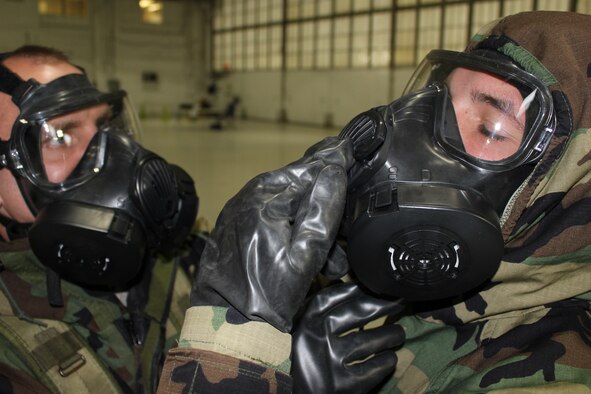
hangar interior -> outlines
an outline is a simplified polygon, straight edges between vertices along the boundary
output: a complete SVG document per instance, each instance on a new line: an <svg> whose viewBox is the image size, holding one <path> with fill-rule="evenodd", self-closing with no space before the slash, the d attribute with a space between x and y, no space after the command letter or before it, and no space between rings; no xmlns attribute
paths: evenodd
<svg viewBox="0 0 591 394"><path fill-rule="evenodd" d="M355 115L369 108L388 103L400 95L414 68L432 48L462 50L470 37L491 21L502 16L528 10L560 10L591 14L591 0L159 0L0 0L0 52L7 52L27 43L59 48L76 64L83 67L93 82L102 90L126 89L135 106L143 127L141 142L167 159L184 167L194 178L200 198L200 215L212 226L224 203L256 174L282 166L300 157L308 146L328 135L334 135Z"/></svg>

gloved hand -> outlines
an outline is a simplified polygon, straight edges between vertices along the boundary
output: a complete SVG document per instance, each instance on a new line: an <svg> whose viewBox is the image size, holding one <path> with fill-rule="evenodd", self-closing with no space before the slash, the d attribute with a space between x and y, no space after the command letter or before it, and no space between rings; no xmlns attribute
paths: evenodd
<svg viewBox="0 0 591 394"><path fill-rule="evenodd" d="M367 330L358 330L342 335L352 329L359 328L380 317L396 314L403 310L404 306L401 302L375 298L365 292L355 284L347 283L326 288L314 296L293 334L292 355L292 372L294 393L312 393L316 394L329 393L367 393L394 371L397 361L394 349L404 343L405 335L401 325L389 324Z"/></svg>
<svg viewBox="0 0 591 394"><path fill-rule="evenodd" d="M203 305L232 306L249 319L266 321L283 332L291 329L293 316L301 306L314 278L322 268L334 275L343 275L348 268L343 252L334 246L345 203L347 184L347 172L354 160L350 141L329 137L307 150L303 158L280 169L259 175L246 184L242 190L224 206L202 255L191 297L192 305Z"/></svg>

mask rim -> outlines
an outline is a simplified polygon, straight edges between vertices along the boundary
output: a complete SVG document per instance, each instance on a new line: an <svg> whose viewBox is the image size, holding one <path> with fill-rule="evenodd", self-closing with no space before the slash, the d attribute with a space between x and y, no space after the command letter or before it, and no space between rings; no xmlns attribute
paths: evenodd
<svg viewBox="0 0 591 394"><path fill-rule="evenodd" d="M443 136L441 124L445 112L443 108L445 99L440 99L436 107L436 119L440 123L435 132L436 139L441 146L453 156L462 161L483 169L494 171L507 171L525 164L538 161L544 153L556 128L556 119L552 97L548 87L541 82L538 78L515 65L507 58L506 62L468 53L443 50L433 50L428 54L415 71L405 89L405 95L423 88L433 86L440 91L444 90L439 83L428 82L426 86L412 86L418 81L418 77L429 67L434 64L442 64L482 71L510 79L530 88L539 90L539 112L516 152L506 158L495 161L482 159L471 155L447 142ZM432 75L430 70L427 75Z"/></svg>
<svg viewBox="0 0 591 394"><path fill-rule="evenodd" d="M60 110L54 108L41 111L35 111L26 118L20 115L15 122L8 145L8 166L23 181L38 189L51 193L59 193L73 188L86 182L100 172L107 157L107 134L118 134L112 131L99 127L94 138L98 140L87 146L81 160L74 166L74 171L82 161L87 153L90 146L96 146L99 151L96 161L99 165L92 167L99 169L85 175L74 178L67 177L63 182L51 182L45 178L33 163L37 161L43 161L41 157L33 157L26 139L27 134L34 131L28 130L29 127L38 128L40 124L57 116L75 112L99 104L115 104L121 106L121 110L114 118L121 117L127 126L124 134L130 138L135 139L133 134L140 131L134 131L132 127L139 127L135 119L126 119L133 114L133 109L124 91L120 91L112 93L101 93L96 91L100 94L93 98L77 101L66 105L62 104L58 106Z"/></svg>

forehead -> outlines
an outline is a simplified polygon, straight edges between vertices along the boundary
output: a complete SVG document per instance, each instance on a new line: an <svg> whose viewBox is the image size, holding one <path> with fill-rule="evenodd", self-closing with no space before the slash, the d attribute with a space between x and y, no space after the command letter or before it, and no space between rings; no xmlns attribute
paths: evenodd
<svg viewBox="0 0 591 394"><path fill-rule="evenodd" d="M19 76L22 80L36 79L39 83L46 84L60 77L70 74L81 74L82 72L76 67L66 62L44 59L31 58L19 56L14 56L4 60L3 65ZM12 125L18 116L19 110L8 95L0 92L0 139L5 140L9 139L12 127Z"/></svg>
<svg viewBox="0 0 591 394"><path fill-rule="evenodd" d="M95 121L100 118L110 115L111 107L106 103L102 103L89 107L85 108L58 116L54 117L50 120L51 123L76 122Z"/></svg>
<svg viewBox="0 0 591 394"><path fill-rule="evenodd" d="M459 67L451 72L448 78L448 86L453 87L466 88L477 87L481 89L489 90L499 92L499 94L506 94L517 91L517 88L499 76L493 75L486 72L473 70L463 67Z"/></svg>

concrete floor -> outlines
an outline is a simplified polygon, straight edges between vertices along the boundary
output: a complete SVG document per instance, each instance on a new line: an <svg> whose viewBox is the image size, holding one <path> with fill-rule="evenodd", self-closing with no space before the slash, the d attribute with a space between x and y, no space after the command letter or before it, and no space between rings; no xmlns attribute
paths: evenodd
<svg viewBox="0 0 591 394"><path fill-rule="evenodd" d="M260 173L279 168L301 157L307 148L327 136L337 134L340 130L240 120L235 120L225 128L219 131L210 130L211 119L199 119L195 121L183 120L167 120L142 120L143 135L139 139L145 147L157 153L170 162L182 166L193 178L201 201L198 216L206 219L212 227L218 215L227 200L237 193L247 181Z"/></svg>

